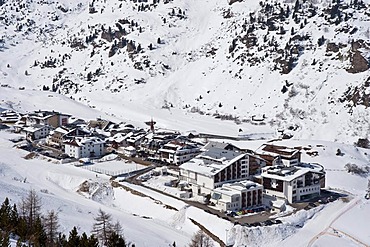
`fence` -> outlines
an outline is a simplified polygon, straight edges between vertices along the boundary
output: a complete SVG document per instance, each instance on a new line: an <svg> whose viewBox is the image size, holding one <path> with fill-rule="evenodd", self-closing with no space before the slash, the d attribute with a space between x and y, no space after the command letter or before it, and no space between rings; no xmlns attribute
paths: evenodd
<svg viewBox="0 0 370 247"><path fill-rule="evenodd" d="M134 175L139 172L145 169L147 169L147 167L145 167L141 169L135 169L135 168L119 170L115 171L109 170L91 166L92 165L83 165L85 166L81 166L81 168L94 172L107 175L110 176L130 176Z"/></svg>

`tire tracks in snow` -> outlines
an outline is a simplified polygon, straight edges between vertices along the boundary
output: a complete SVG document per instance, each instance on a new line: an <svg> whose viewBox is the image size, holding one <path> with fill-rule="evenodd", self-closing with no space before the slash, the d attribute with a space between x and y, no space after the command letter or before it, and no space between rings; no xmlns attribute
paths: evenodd
<svg viewBox="0 0 370 247"><path fill-rule="evenodd" d="M356 243L366 247L370 247L370 245L367 244L362 242L362 241L355 237L343 231L336 229L332 226L339 218L352 209L356 206L361 202L361 198L357 198L356 200L352 202L349 206L337 215L329 224L325 229L316 235L311 239L307 245L307 247L311 247L319 238L325 235L330 235L338 237L341 236L337 233L340 233L344 235ZM330 229L334 231L334 233L328 231L330 230Z"/></svg>

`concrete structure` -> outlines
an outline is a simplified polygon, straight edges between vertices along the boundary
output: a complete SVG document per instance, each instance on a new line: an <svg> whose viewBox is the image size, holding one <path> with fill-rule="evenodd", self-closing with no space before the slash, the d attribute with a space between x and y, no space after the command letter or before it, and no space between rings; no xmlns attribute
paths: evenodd
<svg viewBox="0 0 370 247"><path fill-rule="evenodd" d="M266 194L278 198L284 199L290 203L296 202L320 195L320 189L325 186L325 173L323 167L317 164L300 164L293 166L285 166L283 165L266 167L262 169L262 183Z"/></svg>
<svg viewBox="0 0 370 247"><path fill-rule="evenodd" d="M249 179L252 177L250 167L251 156L249 154L241 153L213 147L196 157L180 166L180 179L187 182L192 186L193 194L210 194L215 188L223 186L221 184ZM257 159L253 157L257 164L264 167L264 163L262 159ZM257 172L254 169L253 173Z"/></svg>
<svg viewBox="0 0 370 247"><path fill-rule="evenodd" d="M180 165L190 160L200 153L200 149L196 146L191 144L183 143L176 141L171 141L163 146L163 148L159 149L160 157L161 160L170 164L179 165Z"/></svg>
<svg viewBox="0 0 370 247"><path fill-rule="evenodd" d="M77 159L81 158L100 157L104 155L105 151L105 141L102 140L96 137L75 137L70 140L64 142L65 148L65 153L71 157L73 157Z"/></svg>
<svg viewBox="0 0 370 247"><path fill-rule="evenodd" d="M262 205L262 200L263 186L257 183L250 181L240 181L242 182L229 183L223 184L221 187L214 189L211 195L211 200L220 210L225 211L229 210L236 211L247 208L251 208Z"/></svg>
<svg viewBox="0 0 370 247"><path fill-rule="evenodd" d="M0 113L0 123L9 124L14 124L21 119L21 115L16 112L10 110L6 110Z"/></svg>

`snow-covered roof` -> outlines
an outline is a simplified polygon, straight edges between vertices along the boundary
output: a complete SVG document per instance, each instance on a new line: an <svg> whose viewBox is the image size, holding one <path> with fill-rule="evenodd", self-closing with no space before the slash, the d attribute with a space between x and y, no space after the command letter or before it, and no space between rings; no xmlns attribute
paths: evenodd
<svg viewBox="0 0 370 247"><path fill-rule="evenodd" d="M208 176L212 176L224 169L238 160L243 158L248 154L243 154L218 148L211 148L189 161L181 165L180 168L186 170L191 171Z"/></svg>
<svg viewBox="0 0 370 247"><path fill-rule="evenodd" d="M241 191L247 189L258 188L262 189L262 185L249 180L246 180L237 182L231 183L222 184L224 185L221 187L230 188L231 188L235 190Z"/></svg>
<svg viewBox="0 0 370 247"><path fill-rule="evenodd" d="M125 147L124 150L127 151L136 151L136 148L132 146L127 146L129 147Z"/></svg>
<svg viewBox="0 0 370 247"><path fill-rule="evenodd" d="M29 126L25 128L24 129L25 132L33 133L43 129L45 128L49 128L49 129L53 127L46 125L31 125L33 126Z"/></svg>
<svg viewBox="0 0 370 247"><path fill-rule="evenodd" d="M207 150L213 148L225 149L229 146L234 148L238 148L237 147L230 143L226 142L219 142L215 141L211 141L207 143L203 148L205 150Z"/></svg>
<svg viewBox="0 0 370 247"><path fill-rule="evenodd" d="M69 130L62 127L59 127L57 128L50 133L51 134L53 134L57 132L64 134L70 133L69 132Z"/></svg>
<svg viewBox="0 0 370 247"><path fill-rule="evenodd" d="M288 167L284 166L270 166L263 168L262 167L262 172L261 176L264 178L269 178L279 180L287 181L291 181L309 172L319 173L324 174L323 167L317 164L301 164L297 165Z"/></svg>
<svg viewBox="0 0 370 247"><path fill-rule="evenodd" d="M105 141L100 139L100 138L94 136L92 137L74 137L73 139L69 140L64 143L66 145L79 146L92 145L96 145L105 144Z"/></svg>
<svg viewBox="0 0 370 247"><path fill-rule="evenodd" d="M219 194L223 194L229 196L240 195L240 194L243 190L256 189L263 189L263 186L259 184L252 181L246 180L243 181L231 183L226 183L222 185L223 186L215 189L214 188L214 192Z"/></svg>
<svg viewBox="0 0 370 247"><path fill-rule="evenodd" d="M289 158L300 152L300 150L293 148L282 146L275 145L269 144L263 144L261 147L256 150L256 154L257 153L261 155L266 155L275 157L279 156L283 158Z"/></svg>
<svg viewBox="0 0 370 247"><path fill-rule="evenodd" d="M71 116L67 114L58 113L60 112L50 111L44 111L38 110L40 111L36 111L32 113L30 113L26 116L30 118L40 119L44 120L54 116L56 115Z"/></svg>

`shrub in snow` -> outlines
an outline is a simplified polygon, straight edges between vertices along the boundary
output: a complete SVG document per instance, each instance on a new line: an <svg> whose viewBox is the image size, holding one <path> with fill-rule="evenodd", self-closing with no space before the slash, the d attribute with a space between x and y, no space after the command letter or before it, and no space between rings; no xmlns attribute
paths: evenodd
<svg viewBox="0 0 370 247"><path fill-rule="evenodd" d="M359 138L357 142L356 141L355 146L365 148L370 148L370 141L366 138Z"/></svg>
<svg viewBox="0 0 370 247"><path fill-rule="evenodd" d="M348 163L343 167L348 171L346 172L358 175L365 175L369 173L370 172L370 168L369 166L359 167L359 166L355 164Z"/></svg>

